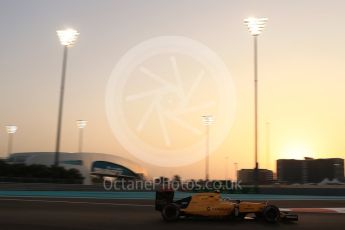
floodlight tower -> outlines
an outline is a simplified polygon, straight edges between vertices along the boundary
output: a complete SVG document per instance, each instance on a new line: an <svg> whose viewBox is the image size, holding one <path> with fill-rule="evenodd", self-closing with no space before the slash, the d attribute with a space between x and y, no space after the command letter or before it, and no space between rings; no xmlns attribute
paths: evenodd
<svg viewBox="0 0 345 230"><path fill-rule="evenodd" d="M8 134L8 150L7 148L8 157L10 156L12 152L13 142L13 137L16 132L18 129L18 127L14 125L9 125L5 126L6 128L6 130Z"/></svg>
<svg viewBox="0 0 345 230"><path fill-rule="evenodd" d="M77 126L79 130L78 151L80 153L82 153L83 141L83 131L84 129L87 125L88 121L86 120L78 120L77 121L76 120Z"/></svg>
<svg viewBox="0 0 345 230"><path fill-rule="evenodd" d="M54 165L57 166L59 165L59 160L61 136L62 116L63 112L64 92L66 74L67 60L68 52L68 48L72 46L76 41L79 34L76 30L72 29L67 29L63 30L60 30L56 31L61 44L64 48L63 56L62 71L61 77L60 96L59 102L58 117L57 131L56 140L55 157L54 161Z"/></svg>
<svg viewBox="0 0 345 230"><path fill-rule="evenodd" d="M209 154L210 136L210 126L214 123L214 119L212 115L203 115L202 118L203 118L203 122L206 127L206 149L205 166L205 180L208 181L209 179Z"/></svg>
<svg viewBox="0 0 345 230"><path fill-rule="evenodd" d="M236 162L234 162L234 169L235 173L234 178L236 179L234 179L237 183L238 179L238 163Z"/></svg>
<svg viewBox="0 0 345 230"><path fill-rule="evenodd" d="M253 37L254 41L254 101L255 101L254 105L255 135L255 158L255 169L256 175L258 172L259 165L258 160L258 77L257 46L258 36L259 36L265 27L265 25L268 19L266 18L257 18L252 17L245 19L244 22L247 26L249 31Z"/></svg>

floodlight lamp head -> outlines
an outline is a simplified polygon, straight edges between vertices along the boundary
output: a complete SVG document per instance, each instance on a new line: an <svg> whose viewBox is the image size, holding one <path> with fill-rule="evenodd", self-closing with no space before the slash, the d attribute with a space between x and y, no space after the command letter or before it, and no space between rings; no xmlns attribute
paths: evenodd
<svg viewBox="0 0 345 230"><path fill-rule="evenodd" d="M88 122L87 120L77 120L77 125L79 129L81 129L85 128Z"/></svg>
<svg viewBox="0 0 345 230"><path fill-rule="evenodd" d="M260 18L250 17L246 19L245 18L244 23L247 25L248 29L253 36L258 36L262 32L265 27L265 25L268 20L267 18Z"/></svg>
<svg viewBox="0 0 345 230"><path fill-rule="evenodd" d="M8 134L12 134L16 133L16 132L18 128L17 126L13 125L7 125L6 128Z"/></svg>
<svg viewBox="0 0 345 230"><path fill-rule="evenodd" d="M56 31L60 41L61 45L66 46L71 46L75 43L77 39L79 34L78 31L77 31L73 29L66 29L64 30L60 30Z"/></svg>
<svg viewBox="0 0 345 230"><path fill-rule="evenodd" d="M206 126L213 124L214 122L214 117L211 115L204 115L202 116L204 125L208 125Z"/></svg>

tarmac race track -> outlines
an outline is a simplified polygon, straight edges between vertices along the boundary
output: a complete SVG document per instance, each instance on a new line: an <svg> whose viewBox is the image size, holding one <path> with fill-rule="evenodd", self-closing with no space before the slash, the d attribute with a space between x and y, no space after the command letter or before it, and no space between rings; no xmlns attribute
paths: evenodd
<svg viewBox="0 0 345 230"><path fill-rule="evenodd" d="M345 225L345 214L331 214L299 213L300 221L293 223L268 224L263 222L253 220L235 221L209 220L183 220L173 223L167 223L163 221L159 213L153 210L153 201L145 200L120 200L80 199L72 198L68 199L56 198L18 198L0 197L0 229L3 230L11 229L16 230L60 229L87 230L140 229L172 229L176 230L205 229L237 229L330 229L343 229ZM344 207L344 201L274 201L280 207Z"/></svg>

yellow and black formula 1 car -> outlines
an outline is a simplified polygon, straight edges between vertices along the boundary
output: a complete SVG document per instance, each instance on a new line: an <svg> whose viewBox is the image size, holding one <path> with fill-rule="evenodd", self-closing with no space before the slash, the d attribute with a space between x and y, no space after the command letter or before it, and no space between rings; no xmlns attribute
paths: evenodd
<svg viewBox="0 0 345 230"><path fill-rule="evenodd" d="M281 220L298 221L298 215L280 211L278 207L264 203L259 203L239 201L233 201L221 198L220 193L215 192L203 193L196 193L196 194L186 198L174 201L174 191L157 191L156 194L155 209L161 212L162 216L165 221L175 221L182 217L200 217L223 218L244 219L247 215L251 215L258 219L262 219L270 223L274 223Z"/></svg>

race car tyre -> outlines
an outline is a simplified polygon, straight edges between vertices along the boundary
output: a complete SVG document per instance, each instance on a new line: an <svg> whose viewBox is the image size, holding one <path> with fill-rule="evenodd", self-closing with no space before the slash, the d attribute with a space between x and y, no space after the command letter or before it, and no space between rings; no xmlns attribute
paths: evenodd
<svg viewBox="0 0 345 230"><path fill-rule="evenodd" d="M280 218L280 213L279 208L273 205L269 205L265 207L262 213L262 216L264 220L270 223L276 223Z"/></svg>
<svg viewBox="0 0 345 230"><path fill-rule="evenodd" d="M169 204L164 207L161 213L164 220L168 222L170 222L178 220L180 215L180 209L178 205L171 203L173 204Z"/></svg>

